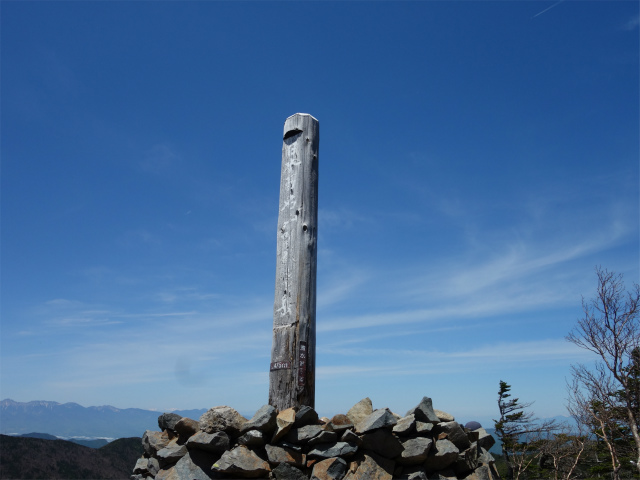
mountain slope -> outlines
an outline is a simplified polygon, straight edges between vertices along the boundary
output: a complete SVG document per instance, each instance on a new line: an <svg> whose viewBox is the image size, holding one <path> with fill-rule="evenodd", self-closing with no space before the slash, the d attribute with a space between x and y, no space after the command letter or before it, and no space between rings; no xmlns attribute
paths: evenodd
<svg viewBox="0 0 640 480"><path fill-rule="evenodd" d="M0 479L128 479L137 460L143 451L140 438L119 439L100 449L94 449L63 440L52 440L24 437L15 437L0 435Z"/></svg>

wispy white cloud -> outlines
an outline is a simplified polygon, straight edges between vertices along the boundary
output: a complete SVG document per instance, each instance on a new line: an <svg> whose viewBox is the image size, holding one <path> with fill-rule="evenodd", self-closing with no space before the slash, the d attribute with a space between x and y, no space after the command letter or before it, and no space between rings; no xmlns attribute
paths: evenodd
<svg viewBox="0 0 640 480"><path fill-rule="evenodd" d="M632 31L638 28L640 24L640 15L635 15L637 16L632 17L628 22L623 25L622 29L626 31Z"/></svg>

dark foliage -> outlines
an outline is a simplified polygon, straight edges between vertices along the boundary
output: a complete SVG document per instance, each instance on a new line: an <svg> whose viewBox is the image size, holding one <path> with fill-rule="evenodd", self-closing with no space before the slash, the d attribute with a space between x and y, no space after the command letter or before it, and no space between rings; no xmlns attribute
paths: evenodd
<svg viewBox="0 0 640 480"><path fill-rule="evenodd" d="M141 438L118 439L99 449L94 449L63 440L50 440L37 438L15 437L0 435L0 479L93 479L128 479L137 460L142 454Z"/></svg>

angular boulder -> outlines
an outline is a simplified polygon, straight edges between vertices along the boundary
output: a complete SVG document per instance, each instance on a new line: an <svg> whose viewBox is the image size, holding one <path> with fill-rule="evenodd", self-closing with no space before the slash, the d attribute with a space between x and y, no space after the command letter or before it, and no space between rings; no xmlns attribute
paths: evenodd
<svg viewBox="0 0 640 480"><path fill-rule="evenodd" d="M473 443L469 448L464 451L459 453L458 458L453 465L453 469L457 476L463 475L468 473L476 469L478 465L478 451L477 444Z"/></svg>
<svg viewBox="0 0 640 480"><path fill-rule="evenodd" d="M416 420L424 422L433 423L439 423L440 421L434 411L432 404L432 399L425 396L417 406L407 412L406 416L413 414L415 415Z"/></svg>
<svg viewBox="0 0 640 480"><path fill-rule="evenodd" d="M426 472L433 472L443 470L452 465L457 460L459 452L458 448L453 443L446 439L436 441L425 461L424 465Z"/></svg>
<svg viewBox="0 0 640 480"><path fill-rule="evenodd" d="M258 410L250 420L245 423L241 429L241 433L244 433L250 430L257 430L269 434L273 432L277 428L276 424L277 410L272 405L264 405Z"/></svg>
<svg viewBox="0 0 640 480"><path fill-rule="evenodd" d="M196 449L216 453L221 453L229 449L230 445L230 440L228 435L224 432L208 433L201 431L190 437L186 443L187 449Z"/></svg>
<svg viewBox="0 0 640 480"><path fill-rule="evenodd" d="M299 469L290 464L282 463L272 470L272 475L275 480L308 480L308 476Z"/></svg>
<svg viewBox="0 0 640 480"><path fill-rule="evenodd" d="M176 463L188 452L186 446L171 442L164 448L160 450L156 453L156 457L158 460L160 466L164 469L168 466L172 465Z"/></svg>
<svg viewBox="0 0 640 480"><path fill-rule="evenodd" d="M395 437L390 429L384 428L380 428L366 433L361 436L362 441L361 448L365 450L369 450L382 456L391 459L392 459L402 454L403 446L399 439Z"/></svg>
<svg viewBox="0 0 640 480"><path fill-rule="evenodd" d="M294 424L295 420L296 411L294 407L286 409L278 413L276 420L277 429L272 438L271 443L276 443L286 435L290 431Z"/></svg>
<svg viewBox="0 0 640 480"><path fill-rule="evenodd" d="M303 427L297 428L293 428L288 432L284 438L288 442L296 444L300 444L307 443L311 440L317 437L323 433L334 433L325 431L318 425L308 425Z"/></svg>
<svg viewBox="0 0 640 480"><path fill-rule="evenodd" d="M364 453L357 456L350 470L346 475L343 480L392 480L395 466L395 462L391 460L379 456L373 453Z"/></svg>
<svg viewBox="0 0 640 480"><path fill-rule="evenodd" d="M256 430L248 430L237 439L237 443L249 447L260 447L265 445L265 440L263 432Z"/></svg>
<svg viewBox="0 0 640 480"><path fill-rule="evenodd" d="M157 459L152 457L150 458L143 457L138 459L134 468L133 473L154 476L157 474L160 469L159 463Z"/></svg>
<svg viewBox="0 0 640 480"><path fill-rule="evenodd" d="M316 463L313 467L312 474L309 480L342 480L347 470L347 464L345 460L341 458L329 458Z"/></svg>
<svg viewBox="0 0 640 480"><path fill-rule="evenodd" d="M427 458L433 443L432 439L421 437L411 439L407 440L402 443L403 450L400 456L395 458L396 462L402 465L418 465L423 463Z"/></svg>
<svg viewBox="0 0 640 480"><path fill-rule="evenodd" d="M486 450L490 450L495 443L495 439L492 435L488 434L484 428L480 428L472 432L478 436L476 442L478 447L486 449Z"/></svg>
<svg viewBox="0 0 640 480"><path fill-rule="evenodd" d="M166 431L160 432L152 431L148 430L144 432L142 439L142 445L144 450L147 455L154 456L157 452L159 450L166 447L169 443L170 439Z"/></svg>
<svg viewBox="0 0 640 480"><path fill-rule="evenodd" d="M336 432L340 433L348 429L352 429L354 426L353 422L346 415L342 414L336 414L331 420L329 424L332 430Z"/></svg>
<svg viewBox="0 0 640 480"><path fill-rule="evenodd" d="M373 413L372 403L370 398L366 397L353 406L346 414L352 424L356 425L362 421L365 418Z"/></svg>
<svg viewBox="0 0 640 480"><path fill-rule="evenodd" d="M407 436L413 434L416 430L416 421L414 414L401 418L393 428L394 433L400 436Z"/></svg>
<svg viewBox="0 0 640 480"><path fill-rule="evenodd" d="M238 476L242 478L257 478L268 475L271 470L269 463L263 460L245 446L239 446L229 451L225 452L219 460L213 464L212 469L215 473L223 475L228 474Z"/></svg>
<svg viewBox="0 0 640 480"><path fill-rule="evenodd" d="M207 433L224 432L233 437L237 437L240 433L247 420L243 417L233 408L226 406L218 406L212 408L200 417L199 425L199 429Z"/></svg>
<svg viewBox="0 0 640 480"><path fill-rule="evenodd" d="M471 443L466 432L463 429L458 423L454 421L442 422L436 425L433 430L434 435L446 434L446 438L450 441L461 451L465 450L470 447Z"/></svg>
<svg viewBox="0 0 640 480"><path fill-rule="evenodd" d="M303 427L309 425L314 425L318 424L319 420L317 412L312 408L308 406L301 406L299 410L296 413L295 418L294 427Z"/></svg>
<svg viewBox="0 0 640 480"><path fill-rule="evenodd" d="M281 463L287 463L299 467L304 467L306 464L306 455L298 451L275 445L266 445L265 448L268 460L271 465L276 466Z"/></svg>
<svg viewBox="0 0 640 480"><path fill-rule="evenodd" d="M180 442L184 443L193 435L199 431L199 422L192 419L186 417L182 417L176 424L175 422L174 430L179 436Z"/></svg>
<svg viewBox="0 0 640 480"><path fill-rule="evenodd" d="M446 412L436 409L434 409L434 412L441 422L448 422L455 421L455 420L454 416Z"/></svg>
<svg viewBox="0 0 640 480"><path fill-rule="evenodd" d="M340 441L354 444L358 446L362 446L362 440L356 433L351 430L347 430L345 431L344 431L341 438L340 437Z"/></svg>
<svg viewBox="0 0 640 480"><path fill-rule="evenodd" d="M384 408L375 411L360 421L356 426L356 431L359 435L376 429L384 428L388 428L390 429L398 423L395 417L388 408Z"/></svg>
<svg viewBox="0 0 640 480"><path fill-rule="evenodd" d="M167 470L163 471L163 474L156 476L156 480L210 480L211 476L207 473L210 471L213 459L208 457L204 452L191 452L182 457L174 466Z"/></svg>
<svg viewBox="0 0 640 480"><path fill-rule="evenodd" d="M172 413L164 413L158 417L158 425L161 430L169 430L174 431L176 423L182 418L180 415Z"/></svg>

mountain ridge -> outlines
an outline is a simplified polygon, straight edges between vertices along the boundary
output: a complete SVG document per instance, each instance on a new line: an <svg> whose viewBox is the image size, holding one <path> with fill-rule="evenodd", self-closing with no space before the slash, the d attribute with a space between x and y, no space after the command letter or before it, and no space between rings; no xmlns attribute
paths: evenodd
<svg viewBox="0 0 640 480"><path fill-rule="evenodd" d="M163 412L134 408L121 409L108 405L85 407L76 403L70 402L62 404L57 402L40 400L25 402L19 402L6 398L0 402L0 433L17 435L33 432L44 432L59 437L103 437L114 438L137 437L141 436L145 430L154 430L158 428L157 419ZM175 410L174 413L197 420L208 409L193 409L191 410Z"/></svg>

